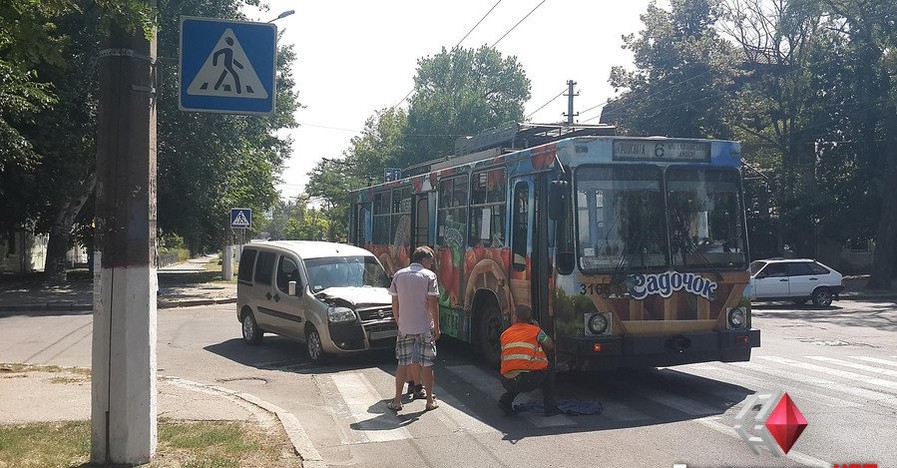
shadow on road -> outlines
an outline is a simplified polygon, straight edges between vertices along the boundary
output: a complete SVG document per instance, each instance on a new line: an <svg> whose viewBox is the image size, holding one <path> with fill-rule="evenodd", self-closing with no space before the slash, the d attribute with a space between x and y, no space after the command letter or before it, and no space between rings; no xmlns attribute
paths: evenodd
<svg viewBox="0 0 897 468"><path fill-rule="evenodd" d="M531 422L542 415L506 417L497 406L494 395L495 379L483 382L463 378L452 370L454 366L474 367L480 375L498 375L498 371L485 365L467 344L448 338L439 340L439 355L435 369L437 385L441 391L436 393L443 407L450 402L454 408L504 433L504 440L515 442L528 437L658 425L720 415L742 401L755 390L666 368L593 373L562 374L558 377L556 398L603 403L605 410L603 414L583 416L567 416L574 424L541 427ZM295 340L268 335L260 346L248 346L238 338L204 347L209 351L244 365L261 369L295 373L323 375L340 372L377 368L391 375L395 375L395 359L391 350L335 359L323 366L310 361L303 344ZM348 424L351 430L389 430L415 423L423 412L408 407L397 415L386 407L386 399L371 402L368 411L370 418ZM540 400L541 393L537 390L529 396ZM629 408L628 413L621 417L621 408ZM669 403L671 399L686 403L679 405Z"/></svg>
<svg viewBox="0 0 897 468"><path fill-rule="evenodd" d="M827 324L838 326L865 327L888 331L897 331L897 305L886 301L863 300L865 301L852 301L863 303L863 308L859 310L834 305L824 309L800 308L792 304L777 303L759 304L752 305L753 314L759 318L768 318L788 320L796 322L805 322L815 325Z"/></svg>

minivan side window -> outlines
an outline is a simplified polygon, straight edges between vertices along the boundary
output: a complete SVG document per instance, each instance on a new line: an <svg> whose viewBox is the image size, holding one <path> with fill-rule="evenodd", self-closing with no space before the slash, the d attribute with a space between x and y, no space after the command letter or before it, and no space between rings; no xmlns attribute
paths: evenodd
<svg viewBox="0 0 897 468"><path fill-rule="evenodd" d="M287 294L289 290L288 286L290 281L296 281L297 285L297 290L301 285L299 271L295 262L291 259L285 256L281 256L278 264L276 280L277 286L280 291Z"/></svg>
<svg viewBox="0 0 897 468"><path fill-rule="evenodd" d="M257 251L252 249L244 249L241 255L239 265L238 280L240 281L251 282L253 275L253 269L255 262Z"/></svg>
<svg viewBox="0 0 897 468"><path fill-rule="evenodd" d="M254 279L257 284L271 285L272 283L273 269L275 261L275 254L272 252L259 252L257 262Z"/></svg>

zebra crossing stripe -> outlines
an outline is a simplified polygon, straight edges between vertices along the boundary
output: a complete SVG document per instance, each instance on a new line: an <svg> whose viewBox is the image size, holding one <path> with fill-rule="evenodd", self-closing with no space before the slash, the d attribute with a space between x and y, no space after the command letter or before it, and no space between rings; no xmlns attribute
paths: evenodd
<svg viewBox="0 0 897 468"><path fill-rule="evenodd" d="M473 365L448 366L447 369L451 372L457 375L466 381L472 384L492 398L497 402L498 398L504 393L504 389L498 379L497 374L488 373ZM524 412L519 415L537 427L553 427L573 425L576 424L564 415L558 415L547 417L529 412ZM520 394L516 402L521 403L526 401L533 400L526 394Z"/></svg>
<svg viewBox="0 0 897 468"><path fill-rule="evenodd" d="M760 359L768 360L774 362L804 369L829 375L879 386L897 390L897 382L893 381L876 378L850 372L792 360L791 359L774 356L759 356Z"/></svg>
<svg viewBox="0 0 897 468"><path fill-rule="evenodd" d="M876 374L897 377L897 371L886 369L882 369L868 365L855 363L832 358L824 356L807 356L807 358L819 361L835 364L842 366L873 373Z"/></svg>
<svg viewBox="0 0 897 468"><path fill-rule="evenodd" d="M838 393L847 394L861 398L865 400L874 402L880 405L892 408L897 409L897 398L893 395L863 388L846 387L842 384L829 380L816 377L804 373L765 368L760 368L757 364L749 363L732 363L735 365L757 373L770 375L792 381L809 384L834 391Z"/></svg>
<svg viewBox="0 0 897 468"><path fill-rule="evenodd" d="M894 361L865 356L851 356L851 358L879 364L897 367L897 361Z"/></svg>
<svg viewBox="0 0 897 468"><path fill-rule="evenodd" d="M685 397L656 391L650 391L643 389L634 390L635 394L686 414L693 415L703 415L720 414L725 411L722 409L713 407Z"/></svg>
<svg viewBox="0 0 897 468"><path fill-rule="evenodd" d="M401 420L387 407L387 403L362 373L351 373L337 373L329 376L338 390L340 396L346 404L356 424L353 429L363 440L371 442L381 442L408 439L413 437L405 427L400 426ZM377 411L372 412L372 402L378 402L373 405Z"/></svg>
<svg viewBox="0 0 897 468"><path fill-rule="evenodd" d="M846 407L859 407L863 406L862 404L834 397L806 389L800 389L800 396L818 403L831 407L839 408ZM743 382L748 385L756 386L756 380L752 379L752 376L722 368L718 368L711 366L706 366L705 371L715 373L714 378L723 375L731 382ZM765 374L785 379L808 383L829 388L836 384L832 381L822 379L795 377L793 373L778 371L766 370ZM759 373L765 373L761 370L749 369L744 366L739 366L747 370Z"/></svg>

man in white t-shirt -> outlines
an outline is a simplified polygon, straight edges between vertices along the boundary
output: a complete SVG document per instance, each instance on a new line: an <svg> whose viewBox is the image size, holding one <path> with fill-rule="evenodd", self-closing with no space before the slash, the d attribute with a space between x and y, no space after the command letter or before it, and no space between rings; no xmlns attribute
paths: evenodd
<svg viewBox="0 0 897 468"><path fill-rule="evenodd" d="M389 408L397 411L402 409L401 395L409 371L414 376L421 375L426 393L426 410L436 409L437 404L433 397L433 385L434 379L432 367L435 363L436 351L436 342L440 334L438 310L438 290L436 274L431 270L436 255L430 247L417 247L411 256L411 264L395 273L389 291L392 296L393 314L398 324L398 333L396 347L396 354L398 365L395 378L396 390L394 399L388 404ZM421 374L416 373L422 365Z"/></svg>

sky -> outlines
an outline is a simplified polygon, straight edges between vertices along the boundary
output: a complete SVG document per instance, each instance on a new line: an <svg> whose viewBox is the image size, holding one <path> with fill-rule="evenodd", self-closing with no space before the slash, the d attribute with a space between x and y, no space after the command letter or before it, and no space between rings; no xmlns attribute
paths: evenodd
<svg viewBox="0 0 897 468"><path fill-rule="evenodd" d="M442 47L451 48L495 5L497 0L454 0L450 1L402 0L334 0L303 2L292 0L269 0L270 11L246 10L251 20L269 21L285 10L295 10L294 14L274 22L283 33L281 40L294 45L298 57L293 66L293 74L302 108L294 115L301 126L282 132L292 139L292 154L286 162L279 188L282 198L291 199L300 194L312 169L321 158L339 158L349 146L350 139L362 130L365 122L376 110L397 105L412 89L418 59L438 54ZM531 98L525 105L525 114L538 124L563 121L568 99L562 95L537 112L539 108L566 89L567 80L575 80L574 112L582 113L575 120L581 123L597 123L601 104L614 95L608 80L612 66L632 67L632 54L622 49L622 35L640 32L643 27L639 16L646 11L649 0L614 2L603 0L541 0L502 0L462 43L461 47L472 48L495 44L503 56L516 56L531 81ZM532 13L500 41L501 37L535 8Z"/></svg>

